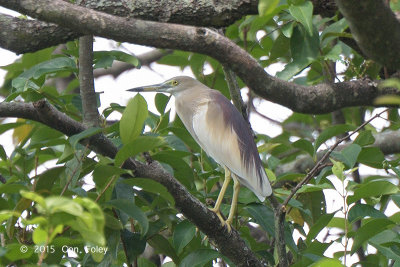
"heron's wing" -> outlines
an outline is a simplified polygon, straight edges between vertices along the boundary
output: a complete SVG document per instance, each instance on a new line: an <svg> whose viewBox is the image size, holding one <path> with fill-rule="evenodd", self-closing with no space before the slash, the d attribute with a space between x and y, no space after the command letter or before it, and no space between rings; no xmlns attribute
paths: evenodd
<svg viewBox="0 0 400 267"><path fill-rule="evenodd" d="M262 200L263 200L272 193L271 187L262 164L255 144L251 133L246 123L239 112L236 109L223 95L216 91L214 91L208 100L203 102L198 106L193 118L193 127L194 137L199 144L206 152L209 155L220 164L229 168L232 172L238 176L241 183L250 189Z"/></svg>

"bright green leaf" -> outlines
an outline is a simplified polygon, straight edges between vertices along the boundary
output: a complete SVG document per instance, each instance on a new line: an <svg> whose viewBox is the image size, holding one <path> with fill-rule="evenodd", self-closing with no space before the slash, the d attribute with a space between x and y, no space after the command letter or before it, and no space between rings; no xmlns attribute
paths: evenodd
<svg viewBox="0 0 400 267"><path fill-rule="evenodd" d="M146 100L140 94L136 94L136 96L129 101L122 115L120 122L120 135L122 140L124 144L128 144L138 137L142 131L144 122L148 115L148 112Z"/></svg>
<svg viewBox="0 0 400 267"><path fill-rule="evenodd" d="M298 5L292 5L289 7L289 11L291 15L307 29L309 35L313 35L313 27L312 20L313 10L313 6L311 2L310 1L306 1Z"/></svg>
<svg viewBox="0 0 400 267"><path fill-rule="evenodd" d="M280 1L278 0L260 0L258 4L258 11L260 16L268 15L273 12L274 9L276 8Z"/></svg>

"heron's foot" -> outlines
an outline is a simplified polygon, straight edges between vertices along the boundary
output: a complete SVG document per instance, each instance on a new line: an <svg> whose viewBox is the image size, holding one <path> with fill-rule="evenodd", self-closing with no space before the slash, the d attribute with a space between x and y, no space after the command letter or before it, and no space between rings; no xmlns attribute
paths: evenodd
<svg viewBox="0 0 400 267"><path fill-rule="evenodd" d="M228 231L229 234L232 230L231 226L232 222L232 220L225 220L222 215L219 209L212 208L208 208L217 215L220 221L222 226L226 226Z"/></svg>

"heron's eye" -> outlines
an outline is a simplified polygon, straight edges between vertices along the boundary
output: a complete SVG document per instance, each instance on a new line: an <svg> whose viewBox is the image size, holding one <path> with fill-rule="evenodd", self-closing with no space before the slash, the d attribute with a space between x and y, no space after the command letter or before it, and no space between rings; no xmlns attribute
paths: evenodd
<svg viewBox="0 0 400 267"><path fill-rule="evenodd" d="M174 80L170 83L174 86L177 86L179 84L178 81Z"/></svg>

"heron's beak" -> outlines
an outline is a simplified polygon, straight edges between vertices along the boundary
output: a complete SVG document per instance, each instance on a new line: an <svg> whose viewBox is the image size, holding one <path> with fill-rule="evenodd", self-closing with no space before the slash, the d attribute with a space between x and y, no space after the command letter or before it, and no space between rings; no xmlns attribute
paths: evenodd
<svg viewBox="0 0 400 267"><path fill-rule="evenodd" d="M167 84L157 84L153 85L145 86L133 88L132 89L128 89L127 91L134 92L168 92L168 89L171 87Z"/></svg>

